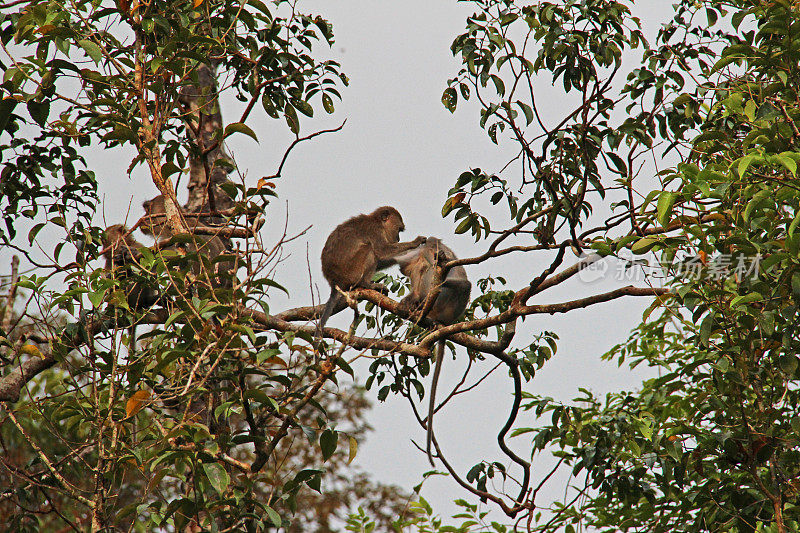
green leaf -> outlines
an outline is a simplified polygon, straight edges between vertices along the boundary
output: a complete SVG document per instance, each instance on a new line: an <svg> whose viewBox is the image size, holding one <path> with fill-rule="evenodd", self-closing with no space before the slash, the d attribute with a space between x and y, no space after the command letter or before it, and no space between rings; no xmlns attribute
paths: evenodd
<svg viewBox="0 0 800 533"><path fill-rule="evenodd" d="M790 155L786 155L791 153L789 152L784 152L773 157L789 171L796 179L797 166L797 162Z"/></svg>
<svg viewBox="0 0 800 533"><path fill-rule="evenodd" d="M280 516L275 510L268 506L264 506L267 514L272 522L277 528L281 528L282 521Z"/></svg>
<svg viewBox="0 0 800 533"><path fill-rule="evenodd" d="M612 152L606 152L606 155L609 157L616 167L620 175L626 177L628 176L627 166L623 159L616 154Z"/></svg>
<svg viewBox="0 0 800 533"><path fill-rule="evenodd" d="M773 193L770 189L762 189L756 193L748 203L743 213L743 217L744 221L749 221L751 215L754 209L767 197Z"/></svg>
<svg viewBox="0 0 800 533"><path fill-rule="evenodd" d="M223 138L226 138L231 135L235 133L241 133L245 134L249 136L258 142L257 136L251 128L245 124L236 122L238 123L231 123L226 126L223 134Z"/></svg>
<svg viewBox="0 0 800 533"><path fill-rule="evenodd" d="M471 217L467 217L456 227L455 232L456 234L460 234L464 233L473 225L473 221Z"/></svg>
<svg viewBox="0 0 800 533"><path fill-rule="evenodd" d="M327 429L320 435L320 447L323 454L323 459L326 461L335 453L338 441L338 432L328 429Z"/></svg>
<svg viewBox="0 0 800 533"><path fill-rule="evenodd" d="M28 236L29 244L33 244L34 241L36 237L39 232L45 225L45 223L41 223L34 225L29 232Z"/></svg>
<svg viewBox="0 0 800 533"><path fill-rule="evenodd" d="M491 77L498 95L502 97L505 93L505 88L504 83L499 76L493 74Z"/></svg>
<svg viewBox="0 0 800 533"><path fill-rule="evenodd" d="M657 218L662 226L666 226L670 218L674 204L679 195L675 192L669 192L665 191L660 194L657 204Z"/></svg>
<svg viewBox="0 0 800 533"><path fill-rule="evenodd" d="M490 138L494 144L497 144L497 131L498 123L494 123L489 127L488 132Z"/></svg>
<svg viewBox="0 0 800 533"><path fill-rule="evenodd" d="M289 295L289 293L288 289L283 286L279 283L271 279L266 278L261 280L260 279L260 283L280 290Z"/></svg>
<svg viewBox="0 0 800 533"><path fill-rule="evenodd" d="M87 54L96 64L100 62L102 58L101 50L99 46L93 42L85 39L81 39L77 43Z"/></svg>
<svg viewBox="0 0 800 533"><path fill-rule="evenodd" d="M744 177L744 174L747 170L751 164L757 157L753 155L748 155L739 159L738 165L737 169L740 177Z"/></svg>
<svg viewBox="0 0 800 533"><path fill-rule="evenodd" d="M638 255L646 253L652 249L660 240L654 238L646 237L639 240L631 246L631 250L634 254Z"/></svg>
<svg viewBox="0 0 800 533"><path fill-rule="evenodd" d="M331 114L335 111L334 106L332 98L327 94L323 94L322 97L322 102L324 110L328 113Z"/></svg>
<svg viewBox="0 0 800 533"><path fill-rule="evenodd" d="M752 292L745 295L738 296L732 299L730 306L733 308L750 303L756 302L762 300L763 296L756 292Z"/></svg>
<svg viewBox="0 0 800 533"><path fill-rule="evenodd" d="M17 106L18 102L15 98L3 98L0 102L0 132L5 130L7 126L14 108Z"/></svg>
<svg viewBox="0 0 800 533"><path fill-rule="evenodd" d="M517 101L516 103L520 108L525 116L526 120L526 125L530 125L534 119L533 111L531 107L525 103L521 101Z"/></svg>
<svg viewBox="0 0 800 533"><path fill-rule="evenodd" d="M442 104L452 113L456 110L457 104L457 95L456 90L452 87L448 87L443 93L441 100Z"/></svg>
<svg viewBox="0 0 800 533"><path fill-rule="evenodd" d="M790 237L793 236L797 228L800 223L800 211L799 209L795 216L788 229L788 234Z"/></svg>
<svg viewBox="0 0 800 533"><path fill-rule="evenodd" d="M752 100L748 100L745 105L744 109L744 113L750 122L752 122L755 120L756 112L756 103Z"/></svg>
<svg viewBox="0 0 800 533"><path fill-rule="evenodd" d="M780 359L780 366L782 371L788 376L793 377L798 367L798 358L793 354L783 354Z"/></svg>
<svg viewBox="0 0 800 533"><path fill-rule="evenodd" d="M464 100L468 100L470 97L470 90L469 86L465 83L461 82L459 87L461 95Z"/></svg>
<svg viewBox="0 0 800 533"><path fill-rule="evenodd" d="M218 463L203 463L203 468L207 477L214 488L221 496L224 494L230 482L230 478L226 470Z"/></svg>
<svg viewBox="0 0 800 533"><path fill-rule="evenodd" d="M294 108L291 104L287 102L284 110L285 116L286 121L290 129L293 133L298 134L299 132L299 120L296 112Z"/></svg>
<svg viewBox="0 0 800 533"><path fill-rule="evenodd" d="M292 104L296 109L305 115L309 117L313 117L313 107L307 102L303 100L297 99L293 99Z"/></svg>
<svg viewBox="0 0 800 533"><path fill-rule="evenodd" d="M792 275L791 284L793 293L796 299L800 299L800 272L796 272Z"/></svg>
<svg viewBox="0 0 800 533"><path fill-rule="evenodd" d="M27 103L28 111L32 119L40 126L44 127L50 112L50 101L38 102L32 100Z"/></svg>
<svg viewBox="0 0 800 533"><path fill-rule="evenodd" d="M92 304L94 308L99 308L104 300L106 290L102 290L104 291L91 292L87 294L88 299Z"/></svg>
<svg viewBox="0 0 800 533"><path fill-rule="evenodd" d="M181 170L178 166L173 163L168 161L162 165L161 170L162 176L165 178L170 176L176 173L181 172Z"/></svg>
<svg viewBox="0 0 800 533"><path fill-rule="evenodd" d="M702 321L699 333L700 339L701 344L706 347L709 345L709 341L712 331L714 322L714 318L713 314L710 314Z"/></svg>

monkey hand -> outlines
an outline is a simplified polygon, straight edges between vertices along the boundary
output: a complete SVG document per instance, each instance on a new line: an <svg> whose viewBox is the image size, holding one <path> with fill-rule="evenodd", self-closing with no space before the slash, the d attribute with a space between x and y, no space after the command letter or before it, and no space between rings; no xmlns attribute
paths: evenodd
<svg viewBox="0 0 800 533"><path fill-rule="evenodd" d="M422 236L418 236L411 242L413 243L417 246L421 246L427 243L427 237Z"/></svg>
<svg viewBox="0 0 800 533"><path fill-rule="evenodd" d="M437 250L434 254L433 259L435 266L441 267L448 262L448 256L440 250Z"/></svg>
<svg viewBox="0 0 800 533"><path fill-rule="evenodd" d="M367 285L365 285L365 288L371 289L381 293L382 294L387 295L389 294L389 290L386 286L381 283L376 282L372 282Z"/></svg>

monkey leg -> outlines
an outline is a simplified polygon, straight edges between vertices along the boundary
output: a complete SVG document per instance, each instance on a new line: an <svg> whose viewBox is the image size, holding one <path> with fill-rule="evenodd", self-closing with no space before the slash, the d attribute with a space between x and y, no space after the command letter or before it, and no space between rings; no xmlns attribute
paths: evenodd
<svg viewBox="0 0 800 533"><path fill-rule="evenodd" d="M377 261L371 245L367 243L362 243L353 255L351 260L352 276L347 279L354 282L346 287L350 288L357 287L372 288L373 283L372 278L377 268Z"/></svg>

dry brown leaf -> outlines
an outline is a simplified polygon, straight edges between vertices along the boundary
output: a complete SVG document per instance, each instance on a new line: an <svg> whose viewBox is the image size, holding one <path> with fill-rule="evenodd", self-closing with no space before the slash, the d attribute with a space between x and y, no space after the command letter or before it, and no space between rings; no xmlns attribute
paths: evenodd
<svg viewBox="0 0 800 533"><path fill-rule="evenodd" d="M38 348L37 346L30 344L24 344L20 349L20 353L27 355L37 357L44 359L45 357Z"/></svg>
<svg viewBox="0 0 800 533"><path fill-rule="evenodd" d="M130 398L128 400L126 404L126 418L130 418L139 412L143 408L144 404L150 397L150 392L146 390L139 390Z"/></svg>
<svg viewBox="0 0 800 533"><path fill-rule="evenodd" d="M273 364L281 366L288 369L288 365L286 361L281 358L277 356L273 356L263 361L266 363Z"/></svg>
<svg viewBox="0 0 800 533"><path fill-rule="evenodd" d="M269 181L268 182L266 177L263 177L258 180L257 184L257 188L260 189L264 187L269 187L274 189L276 186L273 182Z"/></svg>

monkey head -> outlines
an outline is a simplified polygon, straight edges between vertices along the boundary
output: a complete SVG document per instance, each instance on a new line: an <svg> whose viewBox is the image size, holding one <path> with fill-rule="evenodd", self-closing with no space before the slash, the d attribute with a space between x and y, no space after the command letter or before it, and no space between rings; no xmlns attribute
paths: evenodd
<svg viewBox="0 0 800 533"><path fill-rule="evenodd" d="M171 237L172 233L167 222L166 215L165 201L163 195L159 195L142 203L147 218L146 222L141 225L141 231L145 234L153 237L157 239Z"/></svg>
<svg viewBox="0 0 800 533"><path fill-rule="evenodd" d="M124 256L131 254L131 250L126 249L131 248L135 249L141 246L132 236L128 235L128 228L122 224L116 224L106 228L103 234L101 241L104 249L103 255L106 260L106 269L111 269L115 263L122 263L126 262Z"/></svg>
<svg viewBox="0 0 800 533"><path fill-rule="evenodd" d="M394 208L390 206L384 206L375 210L370 216L379 220L386 238L387 242L396 243L400 241L400 232L405 230L404 222L399 212Z"/></svg>
<svg viewBox="0 0 800 533"><path fill-rule="evenodd" d="M104 248L106 248L118 242L124 234L128 231L126 227L122 224L115 224L108 227L104 230L102 238L102 244Z"/></svg>

